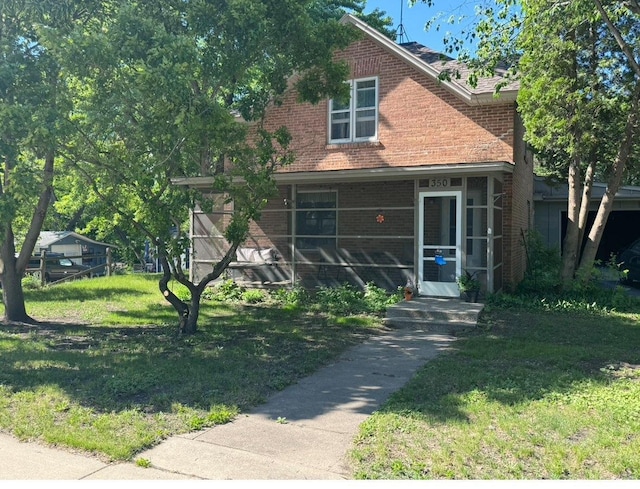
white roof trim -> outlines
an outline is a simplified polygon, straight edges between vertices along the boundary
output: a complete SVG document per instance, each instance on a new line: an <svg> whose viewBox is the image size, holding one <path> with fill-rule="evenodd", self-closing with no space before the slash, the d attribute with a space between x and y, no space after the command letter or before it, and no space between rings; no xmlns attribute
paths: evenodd
<svg viewBox="0 0 640 489"><path fill-rule="evenodd" d="M439 79L439 72L427 63L425 63L375 29L351 14L345 14L341 19L341 23L350 23L365 33L395 55L426 75L439 82L451 92L470 105L483 105L513 103L517 98L517 90L501 90L499 97L494 96L494 93L488 93L474 94L460 85L449 81Z"/></svg>
<svg viewBox="0 0 640 489"><path fill-rule="evenodd" d="M280 184L324 183L333 182L391 180L412 179L437 175L450 175L461 176L473 174L506 173L513 173L513 164L505 162L490 162L486 163L446 164L419 166L349 170L332 170L308 172L283 172L274 174L275 181ZM185 177L172 179L172 185L204 189L202 188L212 187L215 177Z"/></svg>

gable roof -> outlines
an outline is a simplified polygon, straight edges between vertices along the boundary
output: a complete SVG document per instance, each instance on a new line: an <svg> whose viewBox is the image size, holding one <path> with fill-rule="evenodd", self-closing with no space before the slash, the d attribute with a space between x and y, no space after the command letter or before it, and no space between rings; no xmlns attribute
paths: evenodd
<svg viewBox="0 0 640 489"><path fill-rule="evenodd" d="M87 243L105 246L115 248L115 246L107 243L98 242L87 237L71 231L42 231L40 234L35 248L46 248L70 236Z"/></svg>
<svg viewBox="0 0 640 489"><path fill-rule="evenodd" d="M467 81L472 70L463 63L452 59L415 42L398 44L364 22L351 14L346 14L342 17L341 22L351 24L392 54L403 60L416 69L439 83L452 93L470 105L484 105L512 103L516 101L519 86L518 82L513 82L502 88L496 97L495 88L500 82L505 81L500 71L496 76L479 79L476 87L472 87ZM451 75L451 80L440 80L440 75L446 71L460 74L460 79Z"/></svg>

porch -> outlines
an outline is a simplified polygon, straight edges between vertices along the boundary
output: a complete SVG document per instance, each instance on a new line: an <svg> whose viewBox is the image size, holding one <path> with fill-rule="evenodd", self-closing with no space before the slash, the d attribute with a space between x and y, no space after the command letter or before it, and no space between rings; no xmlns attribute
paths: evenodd
<svg viewBox="0 0 640 489"><path fill-rule="evenodd" d="M252 225L250 238L242 246L263 250L269 248L275 249L280 259L270 267L249 267L233 271L233 279L251 286L301 286L310 288L348 283L362 287L369 282L392 292L410 282L420 295L435 297L459 297L456 279L466 272L474 273L481 283L483 293L498 291L503 287L503 257L509 250L504 250L503 221L506 206L504 172L494 168L484 175L439 176L367 181L320 181L312 183L287 183L279 185L279 195L270 200L259 221ZM192 275L202 276L225 251L224 226L232 209L228 208L206 214L196 209L192 214L192 238L193 242Z"/></svg>

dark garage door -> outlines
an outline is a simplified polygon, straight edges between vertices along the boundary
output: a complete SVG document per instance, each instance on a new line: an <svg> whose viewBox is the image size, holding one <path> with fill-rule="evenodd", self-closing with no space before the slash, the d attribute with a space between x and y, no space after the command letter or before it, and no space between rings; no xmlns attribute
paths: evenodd
<svg viewBox="0 0 640 489"><path fill-rule="evenodd" d="M609 260L612 253L617 254L632 242L640 237L640 211L621 210L612 211L607 222L603 236L597 254L596 259L606 263ZM562 232L563 242L566 231L567 212L562 212ZM589 213L588 222L588 230L595 219L596 212L594 211Z"/></svg>

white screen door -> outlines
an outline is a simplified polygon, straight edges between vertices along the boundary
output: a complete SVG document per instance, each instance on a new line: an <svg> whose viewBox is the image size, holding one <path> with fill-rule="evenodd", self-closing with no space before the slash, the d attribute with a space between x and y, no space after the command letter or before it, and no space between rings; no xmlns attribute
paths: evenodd
<svg viewBox="0 0 640 489"><path fill-rule="evenodd" d="M456 279L461 273L461 244L462 238L461 219L462 215L461 202L461 192L421 192L419 210L419 286L421 295L448 297L459 297L459 292Z"/></svg>

